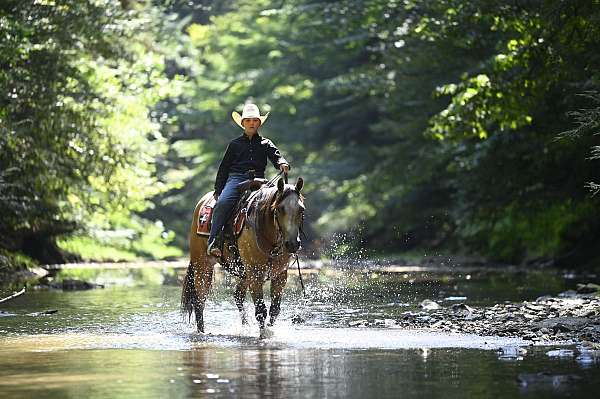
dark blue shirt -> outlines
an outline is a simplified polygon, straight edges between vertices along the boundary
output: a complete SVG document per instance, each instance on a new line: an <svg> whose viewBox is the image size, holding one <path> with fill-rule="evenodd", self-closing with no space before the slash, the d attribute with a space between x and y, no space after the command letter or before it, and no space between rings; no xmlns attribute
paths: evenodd
<svg viewBox="0 0 600 399"><path fill-rule="evenodd" d="M279 169L279 165L288 163L271 140L264 138L257 133L250 139L244 134L232 140L229 144L219 167L215 183L215 193L220 194L224 187L230 173L246 173L251 170L255 170L255 177L264 177L266 167L267 163L267 159L271 161L275 168Z"/></svg>

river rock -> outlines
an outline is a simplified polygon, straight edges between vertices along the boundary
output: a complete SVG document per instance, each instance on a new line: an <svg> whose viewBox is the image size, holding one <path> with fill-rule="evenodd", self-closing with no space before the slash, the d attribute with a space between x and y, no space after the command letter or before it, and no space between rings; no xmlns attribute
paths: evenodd
<svg viewBox="0 0 600 399"><path fill-rule="evenodd" d="M525 301L521 303L507 302L480 309L471 308L464 304L456 304L447 308L427 309L434 303L433 307L440 306L433 301L425 300L420 304L421 312L404 312L396 322L398 326L408 328L425 328L445 332L454 331L471 334L508 337L517 337L528 340L533 344L542 344L549 345L554 342L561 343L567 342L580 343L585 342L593 345L600 342L600 298L586 294L580 294L575 297L564 298L554 297L539 298L534 302Z"/></svg>
<svg viewBox="0 0 600 399"><path fill-rule="evenodd" d="M525 309L535 312L538 312L546 310L545 309L545 307L546 306L527 303L525 305Z"/></svg>
<svg viewBox="0 0 600 399"><path fill-rule="evenodd" d="M416 318L417 321L425 323L429 323L434 320L433 319L431 316L420 316Z"/></svg>
<svg viewBox="0 0 600 399"><path fill-rule="evenodd" d="M590 323L590 321L588 318L580 317L557 317L555 318L547 319L537 323L535 325L540 328L546 328L551 329L555 331L572 331L576 329L580 328Z"/></svg>
<svg viewBox="0 0 600 399"><path fill-rule="evenodd" d="M592 283L589 283L585 284L577 284L577 293L582 294L596 293L600 291L600 285Z"/></svg>
<svg viewBox="0 0 600 399"><path fill-rule="evenodd" d="M373 324L373 325L378 326L386 327L390 327L396 324L395 320L391 319L374 319Z"/></svg>
<svg viewBox="0 0 600 399"><path fill-rule="evenodd" d="M576 353L572 350L566 349L556 349L558 350L553 350L546 352L546 355L550 357L567 358L574 357Z"/></svg>
<svg viewBox="0 0 600 399"><path fill-rule="evenodd" d="M384 326L389 327L395 326L396 325L396 321L394 319L390 319L386 318L385 320L384 318Z"/></svg>
<svg viewBox="0 0 600 399"><path fill-rule="evenodd" d="M0 310L0 317L7 317L16 316L16 314L11 313L3 311Z"/></svg>
<svg viewBox="0 0 600 399"><path fill-rule="evenodd" d="M18 282L26 282L30 281L32 282L44 277L48 275L48 271L40 267L29 267L28 269L24 269L15 271L11 273L11 281Z"/></svg>
<svg viewBox="0 0 600 399"><path fill-rule="evenodd" d="M526 349L516 346L508 346L500 348L497 352L499 353L498 359L503 360L522 360L524 355L528 352Z"/></svg>
<svg viewBox="0 0 600 399"><path fill-rule="evenodd" d="M445 298L443 298L447 301L462 301L467 300L467 297L465 296L450 296Z"/></svg>
<svg viewBox="0 0 600 399"><path fill-rule="evenodd" d="M357 321L352 321L348 322L348 326L351 327L364 327L368 325L368 321L366 320L355 320Z"/></svg>
<svg viewBox="0 0 600 399"><path fill-rule="evenodd" d="M64 290L87 290L97 288L104 288L104 285L92 283L85 281L74 279L64 279L60 285L58 286Z"/></svg>
<svg viewBox="0 0 600 399"><path fill-rule="evenodd" d="M455 315L463 317L468 317L473 315L474 309L463 303L459 303L461 304L455 304L451 306L451 310Z"/></svg>
<svg viewBox="0 0 600 399"><path fill-rule="evenodd" d="M294 314L291 319L292 324L302 324L306 322L306 319L299 314Z"/></svg>
<svg viewBox="0 0 600 399"><path fill-rule="evenodd" d="M568 290L558 294L559 297L564 298L570 298L577 297L578 294L577 291L573 290Z"/></svg>
<svg viewBox="0 0 600 399"><path fill-rule="evenodd" d="M49 310L39 312L35 312L27 314L27 316L35 316L33 317L39 316L55 314L59 311L55 309L51 309Z"/></svg>
<svg viewBox="0 0 600 399"><path fill-rule="evenodd" d="M421 308L425 310L437 310L441 308L441 306L434 301L428 299L424 299L419 305L419 308Z"/></svg>

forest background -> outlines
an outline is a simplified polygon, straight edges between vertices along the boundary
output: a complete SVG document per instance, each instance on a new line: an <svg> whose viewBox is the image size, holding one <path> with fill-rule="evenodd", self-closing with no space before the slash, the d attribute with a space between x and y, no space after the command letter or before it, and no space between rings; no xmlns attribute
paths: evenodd
<svg viewBox="0 0 600 399"><path fill-rule="evenodd" d="M453 0L236 1L124 0L4 0L0 6L0 268L6 270L40 263L57 263L75 259L128 260L138 257L166 259L185 255L191 214L198 199L212 188L218 164L228 142L241 133L229 115L250 100L272 114L260 133L272 139L292 163L291 177L303 176L306 182L308 239L304 253L309 256L349 257L400 254L432 255L446 253L476 255L498 262L528 264L548 260L567 267L597 267L600 260L599 166L600 148L600 3L596 0L465 1Z"/></svg>

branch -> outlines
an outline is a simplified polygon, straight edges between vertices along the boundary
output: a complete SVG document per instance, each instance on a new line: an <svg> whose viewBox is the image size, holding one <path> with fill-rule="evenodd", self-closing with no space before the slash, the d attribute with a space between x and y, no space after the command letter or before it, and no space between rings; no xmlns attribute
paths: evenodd
<svg viewBox="0 0 600 399"><path fill-rule="evenodd" d="M6 302L19 296L24 294L25 293L25 289L24 287L21 291L17 292L12 295L2 299L0 299L0 303Z"/></svg>
<svg viewBox="0 0 600 399"><path fill-rule="evenodd" d="M596 195L600 193L600 185L592 182L589 183L585 186L592 191L593 195Z"/></svg>

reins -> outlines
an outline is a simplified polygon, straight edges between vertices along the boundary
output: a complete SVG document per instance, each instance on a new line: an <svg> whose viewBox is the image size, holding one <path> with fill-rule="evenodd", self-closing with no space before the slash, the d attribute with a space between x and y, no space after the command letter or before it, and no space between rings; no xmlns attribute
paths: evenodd
<svg viewBox="0 0 600 399"><path fill-rule="evenodd" d="M300 267L299 258L297 254L292 254L292 255L295 259L296 265L297 263L297 268L302 289L304 298L306 298L307 297L304 284L302 275L300 269Z"/></svg>
<svg viewBox="0 0 600 399"><path fill-rule="evenodd" d="M273 187L275 184L276 179L282 175L283 173L283 171L281 171L277 174L266 183L264 184L268 187ZM285 176L285 181L287 184L287 173Z"/></svg>

